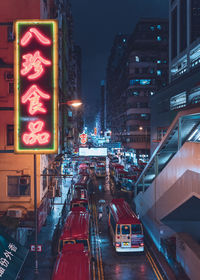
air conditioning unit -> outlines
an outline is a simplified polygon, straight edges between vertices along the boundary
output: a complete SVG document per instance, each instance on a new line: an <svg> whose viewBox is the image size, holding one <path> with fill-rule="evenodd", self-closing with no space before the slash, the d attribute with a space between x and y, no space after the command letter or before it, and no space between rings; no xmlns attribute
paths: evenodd
<svg viewBox="0 0 200 280"><path fill-rule="evenodd" d="M22 218L23 217L23 213L22 209L12 208L11 208L7 210L7 216L12 217L18 218Z"/></svg>

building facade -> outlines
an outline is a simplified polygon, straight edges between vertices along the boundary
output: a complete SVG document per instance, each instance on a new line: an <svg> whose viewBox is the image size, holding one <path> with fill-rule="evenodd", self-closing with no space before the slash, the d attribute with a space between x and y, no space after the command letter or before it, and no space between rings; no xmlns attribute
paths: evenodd
<svg viewBox="0 0 200 280"><path fill-rule="evenodd" d="M133 32L129 37L124 53L116 68L118 70L116 78L113 75L112 85L108 85L115 90L115 93L118 93L117 97L112 100L113 111L107 111L111 116L112 121L111 123L112 137L114 137L116 141L122 142L123 146L128 149L132 149L136 152L138 160L140 158L147 159L150 147L150 118L151 118L149 102L150 100L150 96L154 95L155 91L162 87L166 87L168 80L168 21L165 19L153 19L141 19L137 24ZM109 99L108 102L112 103Z"/></svg>
<svg viewBox="0 0 200 280"><path fill-rule="evenodd" d="M151 152L153 152L162 138L165 134L170 124L178 112L179 111L185 108L199 106L200 98L200 86L199 82L200 70L200 2L195 0L175 0L173 1L169 1L169 80L169 84L165 89L158 91L155 95L151 97L152 118L151 119Z"/></svg>
<svg viewBox="0 0 200 280"><path fill-rule="evenodd" d="M73 44L72 37L71 17L66 17L66 13L71 15L70 10L69 2L64 0L56 1L51 0L47 1L41 0L10 0L10 1L0 1L0 31L1 35L0 48L0 175L1 190L0 197L0 216L6 215L20 220L21 227L18 228L18 238L21 243L26 241L26 233L33 228L34 222L34 164L33 155L23 154L14 154L14 83L13 76L14 54L14 47L13 21L19 19L46 19L51 18L58 19L59 33L63 35L59 37L59 102L61 103L74 96L74 86L70 85L72 83L69 69L72 69L71 64L71 45ZM56 160L56 155L43 155L36 155L37 200L38 216L38 226L39 230L45 221L51 204L51 199L55 194L55 190L58 185L57 180L55 176L48 176L55 173L55 168L59 169L60 163ZM68 121L65 113L70 110L60 106L59 119L59 154L64 150L67 133ZM65 43L69 50L63 47ZM68 90L71 86L71 92ZM10 8L15 6L15 9Z"/></svg>

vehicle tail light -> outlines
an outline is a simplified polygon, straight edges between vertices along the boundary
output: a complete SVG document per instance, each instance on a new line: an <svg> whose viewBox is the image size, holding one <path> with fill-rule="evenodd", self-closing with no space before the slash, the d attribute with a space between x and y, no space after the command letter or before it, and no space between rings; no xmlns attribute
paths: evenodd
<svg viewBox="0 0 200 280"><path fill-rule="evenodd" d="M121 236L117 236L117 239L121 238L119 237Z"/></svg>
<svg viewBox="0 0 200 280"><path fill-rule="evenodd" d="M140 243L140 247L141 245L143 248L144 244L145 243Z"/></svg>
<svg viewBox="0 0 200 280"><path fill-rule="evenodd" d="M116 242L116 247L121 247L121 243L120 242Z"/></svg>

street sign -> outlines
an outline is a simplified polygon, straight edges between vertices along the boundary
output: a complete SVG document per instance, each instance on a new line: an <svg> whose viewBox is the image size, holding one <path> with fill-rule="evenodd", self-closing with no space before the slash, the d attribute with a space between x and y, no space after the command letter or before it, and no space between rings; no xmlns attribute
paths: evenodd
<svg viewBox="0 0 200 280"><path fill-rule="evenodd" d="M42 245L37 245L37 252L42 252ZM30 245L30 248L31 252L35 252L35 245Z"/></svg>
<svg viewBox="0 0 200 280"><path fill-rule="evenodd" d="M56 20L20 20L15 22L15 61L14 65L15 71L14 79L15 93L15 112L14 147L15 153L57 153L58 147L58 29Z"/></svg>

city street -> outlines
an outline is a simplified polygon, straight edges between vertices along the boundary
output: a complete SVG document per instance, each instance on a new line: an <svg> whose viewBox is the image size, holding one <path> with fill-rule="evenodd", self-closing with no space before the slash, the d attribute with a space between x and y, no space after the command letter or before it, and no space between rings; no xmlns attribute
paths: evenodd
<svg viewBox="0 0 200 280"><path fill-rule="evenodd" d="M99 200L105 200L105 203L103 207L103 216L96 226L98 227L97 232L95 228L94 230L96 235L96 243L91 244L97 248L94 248L96 261L97 264L95 268L96 270L95 279L101 280L103 279L107 280L112 279L120 280L145 279L143 280L152 279L165 279L160 272L147 248L146 248L145 253L116 253L112 243L108 228L108 216L106 212L106 207L113 198L118 197L124 197L130 201L131 201L130 197L125 195L121 192L117 192L113 183L109 176L108 169L107 170L107 175L104 180L104 178L97 178L91 170L91 188L93 193L92 202L92 206L93 220L95 215L98 219L98 214Z"/></svg>

